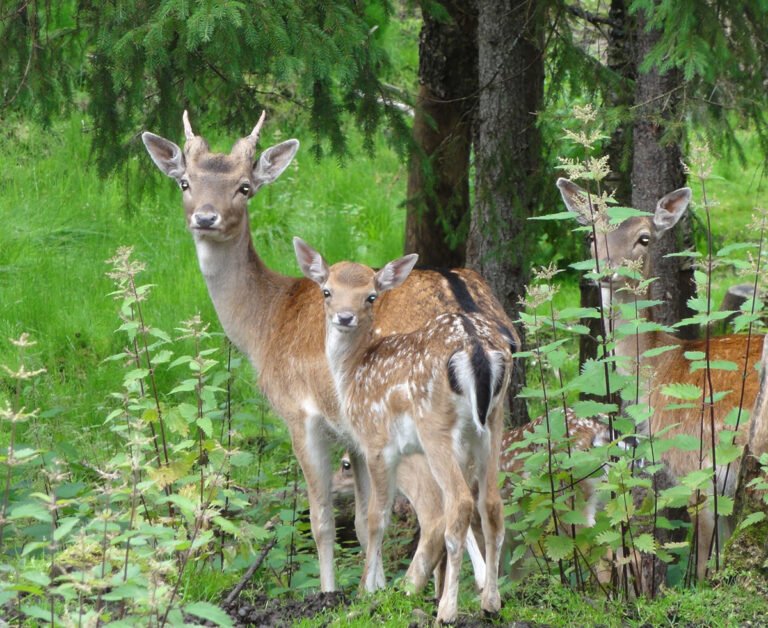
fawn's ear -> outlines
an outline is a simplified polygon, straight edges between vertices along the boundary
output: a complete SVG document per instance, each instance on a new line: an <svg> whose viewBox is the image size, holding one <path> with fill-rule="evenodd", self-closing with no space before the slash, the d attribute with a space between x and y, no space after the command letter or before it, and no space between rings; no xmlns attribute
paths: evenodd
<svg viewBox="0 0 768 628"><path fill-rule="evenodd" d="M418 254L410 254L387 263L381 270L379 270L375 275L374 279L376 288L378 292L383 292L400 286L407 278L418 260Z"/></svg>
<svg viewBox="0 0 768 628"><path fill-rule="evenodd" d="M186 168L185 158L183 152L180 147L171 141L149 132L144 132L142 135L142 140L150 156L158 168L166 175L178 181L184 175Z"/></svg>
<svg viewBox="0 0 768 628"><path fill-rule="evenodd" d="M574 214L579 223L583 225L587 225L591 224L590 218L589 199L587 192L570 180L563 178L558 178L556 184L560 192L567 209Z"/></svg>
<svg viewBox="0 0 768 628"><path fill-rule="evenodd" d="M653 221L659 232L665 231L673 227L678 222L685 212L690 201L692 192L690 188L685 187L674 191L666 195L658 201L654 214Z"/></svg>
<svg viewBox="0 0 768 628"><path fill-rule="evenodd" d="M329 267L320 254L311 247L299 237L293 237L293 243L296 257L303 274L308 278L320 285L324 284L328 278L329 274Z"/></svg>

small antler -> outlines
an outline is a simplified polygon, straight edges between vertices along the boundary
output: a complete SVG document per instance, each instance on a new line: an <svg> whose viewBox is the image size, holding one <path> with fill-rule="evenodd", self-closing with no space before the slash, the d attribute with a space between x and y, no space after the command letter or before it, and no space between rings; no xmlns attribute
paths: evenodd
<svg viewBox="0 0 768 628"><path fill-rule="evenodd" d="M265 120L266 112L264 109L257 123L252 131L248 137L255 147L256 144L259 138L261 128Z"/></svg>
<svg viewBox="0 0 768 628"><path fill-rule="evenodd" d="M190 124L187 110L185 109L183 113L183 122L185 135L187 142L195 138L195 136L193 132Z"/></svg>

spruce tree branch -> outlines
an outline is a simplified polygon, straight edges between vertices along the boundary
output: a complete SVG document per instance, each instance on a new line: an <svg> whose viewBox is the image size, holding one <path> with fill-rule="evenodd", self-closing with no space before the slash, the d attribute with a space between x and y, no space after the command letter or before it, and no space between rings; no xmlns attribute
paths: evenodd
<svg viewBox="0 0 768 628"><path fill-rule="evenodd" d="M595 14L577 6L571 5L566 5L565 10L569 13L594 25L608 25L615 28L621 27L621 21L608 17Z"/></svg>

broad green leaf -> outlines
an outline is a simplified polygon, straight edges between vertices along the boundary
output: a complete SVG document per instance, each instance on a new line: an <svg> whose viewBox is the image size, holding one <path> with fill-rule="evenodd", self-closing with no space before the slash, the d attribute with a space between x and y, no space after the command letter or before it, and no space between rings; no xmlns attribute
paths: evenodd
<svg viewBox="0 0 768 628"><path fill-rule="evenodd" d="M581 319L582 318L600 318L600 313L597 307L588 308L586 307L566 307L559 311L559 319L563 320L575 318Z"/></svg>
<svg viewBox="0 0 768 628"><path fill-rule="evenodd" d="M612 404L589 400L582 401L576 401L571 406L577 417L592 417L599 414L606 414L618 411L618 407L616 404Z"/></svg>
<svg viewBox="0 0 768 628"><path fill-rule="evenodd" d="M692 490L701 489L712 483L712 471L708 469L703 469L699 470L696 470L687 474L681 481L682 484Z"/></svg>
<svg viewBox="0 0 768 628"><path fill-rule="evenodd" d="M570 557L572 555L574 547L574 541L570 537L563 535L551 535L546 537L544 543L547 556L551 559L556 561Z"/></svg>
<svg viewBox="0 0 768 628"><path fill-rule="evenodd" d="M748 514L739 524L738 529L740 530L760 522L766 519L766 513L759 511Z"/></svg>
<svg viewBox="0 0 768 628"><path fill-rule="evenodd" d="M652 535L648 533L644 533L634 538L634 547L639 551L650 554L655 554L657 549L656 541Z"/></svg>
<svg viewBox="0 0 768 628"><path fill-rule="evenodd" d="M141 368L137 369L134 369L125 374L124 379L125 382L130 382L142 379L148 376L150 371L148 369Z"/></svg>
<svg viewBox="0 0 768 628"><path fill-rule="evenodd" d="M738 425L740 426L745 424L749 421L750 413L746 408L742 408L734 407L729 411L724 420L725 425L736 427Z"/></svg>
<svg viewBox="0 0 768 628"><path fill-rule="evenodd" d="M684 357L689 360L702 360L706 358L706 353L701 351L684 351Z"/></svg>
<svg viewBox="0 0 768 628"><path fill-rule="evenodd" d="M710 370L735 371L739 368L736 363L729 360L711 360L709 364ZM705 360L691 362L690 372L694 372L700 370L704 370L707 368L707 364Z"/></svg>
<svg viewBox="0 0 768 628"><path fill-rule="evenodd" d="M752 249L756 248L756 243L747 243L741 242L739 243L735 243L728 245L718 250L716 254L719 257L723 257L731 254L732 252L747 249Z"/></svg>
<svg viewBox="0 0 768 628"><path fill-rule="evenodd" d="M576 217L574 213L570 211L566 211L564 212L559 212L537 216L533 216L528 218L529 220L548 221L559 221L569 219L575 219Z"/></svg>
<svg viewBox="0 0 768 628"><path fill-rule="evenodd" d="M205 620L214 622L219 626L234 626L232 620L223 609L208 602L198 601L184 606L185 612Z"/></svg>
<svg viewBox="0 0 768 628"><path fill-rule="evenodd" d="M243 451L239 451L230 456L230 462L233 467L244 467L248 465L252 462L253 458L253 454L249 452Z"/></svg>
<svg viewBox="0 0 768 628"><path fill-rule="evenodd" d="M667 396L679 399L688 400L699 400L702 396L702 391L700 387L693 384L679 383L675 383L673 384L669 384L662 387L662 393Z"/></svg>
<svg viewBox="0 0 768 628"><path fill-rule="evenodd" d="M645 216L649 216L654 215L648 212L629 207L617 206L611 206L607 208L607 213L610 219L610 224L618 224L632 217Z"/></svg>
<svg viewBox="0 0 768 628"><path fill-rule="evenodd" d="M677 349L680 347L677 345L666 345L656 348L650 349L642 353L642 357L655 357L664 353L671 350Z"/></svg>
<svg viewBox="0 0 768 628"><path fill-rule="evenodd" d="M562 523L569 525L573 525L584 526L588 524L588 522L584 512L580 511L567 511L560 514L559 518Z"/></svg>
<svg viewBox="0 0 768 628"><path fill-rule="evenodd" d="M621 540L621 536L620 532L613 530L607 530L597 535L596 539L595 539L597 543L602 545L613 546Z"/></svg>
<svg viewBox="0 0 768 628"><path fill-rule="evenodd" d="M77 524L79 521L79 517L67 517L59 520L58 525L53 534L54 541L60 541L68 535Z"/></svg>
<svg viewBox="0 0 768 628"><path fill-rule="evenodd" d="M197 426L204 432L207 438L211 438L213 430L212 420L208 417L202 417L196 421Z"/></svg>
<svg viewBox="0 0 768 628"><path fill-rule="evenodd" d="M683 451L698 451L701 446L701 441L698 437L691 434L678 433L670 439L673 444L673 446Z"/></svg>
<svg viewBox="0 0 768 628"><path fill-rule="evenodd" d="M730 516L733 512L734 502L733 498L726 496L718 495L717 502L718 507L717 510L719 516ZM708 500L710 510L714 513L714 499L710 496Z"/></svg>
<svg viewBox="0 0 768 628"><path fill-rule="evenodd" d="M29 502L31 503L20 504L12 509L8 517L11 520L27 518L31 518L48 524L51 520L51 515L48 507L41 503L35 502Z"/></svg>
<svg viewBox="0 0 768 628"><path fill-rule="evenodd" d="M742 457L743 449L740 445L722 443L715 447L717 462L718 466L726 465Z"/></svg>

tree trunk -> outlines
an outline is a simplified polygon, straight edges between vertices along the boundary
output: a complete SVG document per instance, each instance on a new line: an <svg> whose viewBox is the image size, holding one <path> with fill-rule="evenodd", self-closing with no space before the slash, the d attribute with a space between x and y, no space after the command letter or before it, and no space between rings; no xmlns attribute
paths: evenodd
<svg viewBox="0 0 768 628"><path fill-rule="evenodd" d="M609 11L609 18L613 22L608 32L607 64L614 74L612 85L606 94L606 107L628 109L633 102L633 91L637 74L634 46L635 42L634 21L627 13L625 0L612 0ZM612 133L606 150L609 158L610 173L604 182L605 187L613 193L619 205L629 206L631 202L632 124L623 117ZM580 364L597 357L599 344L596 337L604 335L601 319L587 318L580 322L589 328L591 333L579 336L579 356ZM600 298L599 289L595 282L586 279L582 278L580 282L581 307L600 307ZM586 260L590 255L589 247L585 245L583 256Z"/></svg>
<svg viewBox="0 0 768 628"><path fill-rule="evenodd" d="M413 127L414 147L411 155L408 182L405 251L418 253L422 265L450 267L463 266L465 262L465 242L469 219L469 171L472 121L477 94L477 17L473 2L443 1L443 5L450 14L450 20L436 19L426 2L422 4L423 23L419 49L419 87Z"/></svg>
<svg viewBox="0 0 768 628"><path fill-rule="evenodd" d="M650 71L637 74L635 95L635 114L633 138L632 206L640 210L653 211L658 200L667 193L684 186L685 182L680 145L677 137L670 137L677 120L682 81L679 70L670 70L663 74L653 67ZM664 258L666 254L679 252L693 243L690 215L686 214L676 227L662 236L651 253L653 275L660 277L651 287L652 297L664 301L652 311L654 320L666 324L673 324L693 314L687 305L687 300L696 294L691 261L680 257ZM646 17L642 12L637 15L638 21L636 37L637 63L639 67L660 37L660 32L646 29ZM689 338L696 337L698 332L694 325L680 330L678 336Z"/></svg>
<svg viewBox="0 0 768 628"><path fill-rule="evenodd" d="M541 10L535 0L517 0L510 2L495 0L478 0L478 69L480 89L475 137L476 173L476 195L467 248L467 261L484 275L512 319L517 321L529 274L530 228L526 223L538 203L543 184L540 159L541 139L535 116L542 106L544 69L542 55ZM524 362L517 359L511 389L511 423L518 426L528 420L525 404L513 397L524 383Z"/></svg>

